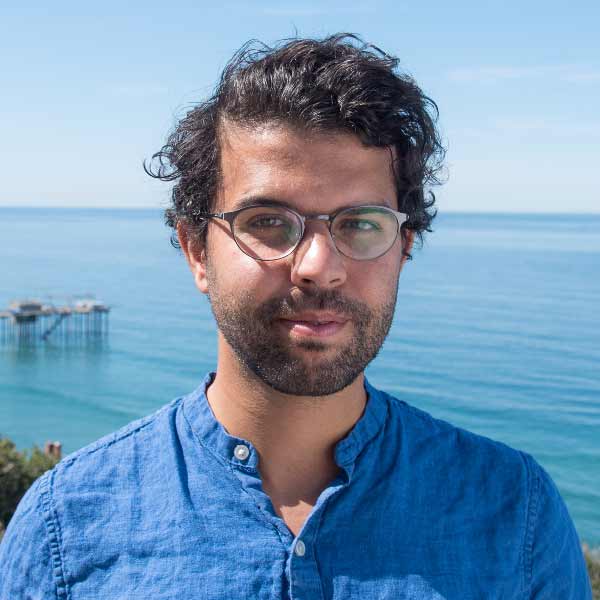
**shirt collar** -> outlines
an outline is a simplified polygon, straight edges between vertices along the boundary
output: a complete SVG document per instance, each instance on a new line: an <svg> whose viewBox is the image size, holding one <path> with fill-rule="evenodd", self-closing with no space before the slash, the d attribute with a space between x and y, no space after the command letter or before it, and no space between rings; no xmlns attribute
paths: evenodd
<svg viewBox="0 0 600 600"><path fill-rule="evenodd" d="M258 469L258 454L252 443L245 439L229 435L215 417L206 396L206 390L215 378L215 372L208 374L198 388L184 399L183 404L184 415L199 442L221 460L241 469L254 471ZM351 431L335 446L335 461L350 477L356 459L365 447L381 430L387 416L388 408L383 394L369 384L365 378L365 389L367 393L367 401L364 412ZM239 446L244 446L248 451L240 450Z"/></svg>

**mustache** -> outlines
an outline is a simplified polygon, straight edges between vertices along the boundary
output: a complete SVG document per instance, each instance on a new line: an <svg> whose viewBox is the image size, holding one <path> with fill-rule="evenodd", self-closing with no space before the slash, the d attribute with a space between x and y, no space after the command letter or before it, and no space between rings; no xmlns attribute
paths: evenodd
<svg viewBox="0 0 600 600"><path fill-rule="evenodd" d="M337 290L321 290L310 294L304 293L272 298L261 305L259 311L262 317L269 320L291 317L300 312L309 311L325 311L337 313L359 320L368 320L371 312L368 306L361 302L347 298Z"/></svg>

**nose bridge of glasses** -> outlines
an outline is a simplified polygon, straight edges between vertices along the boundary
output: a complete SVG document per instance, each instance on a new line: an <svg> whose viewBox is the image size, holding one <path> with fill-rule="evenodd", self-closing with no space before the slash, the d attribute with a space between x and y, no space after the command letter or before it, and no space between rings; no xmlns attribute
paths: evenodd
<svg viewBox="0 0 600 600"><path fill-rule="evenodd" d="M304 220L318 220L323 221L330 222L332 218L331 215L325 214L310 214L303 216Z"/></svg>
<svg viewBox="0 0 600 600"><path fill-rule="evenodd" d="M331 230L332 216L325 214L310 214L308 215L302 215L303 229L302 233L296 244L295 251L301 246L305 247L299 251L304 256L307 250L313 256L316 249L320 254L322 250L317 250L324 242L328 253L332 251L337 255L339 253L335 240ZM307 227L307 221L315 221L323 223L326 229L321 229L317 227L311 228ZM320 238L323 241L316 241ZM317 245L314 247L315 241Z"/></svg>
<svg viewBox="0 0 600 600"><path fill-rule="evenodd" d="M306 226L308 221L319 221L325 223L331 232L331 228L332 216L327 214L308 214L304 215L300 215L303 223L303 236L306 232Z"/></svg>
<svg viewBox="0 0 600 600"><path fill-rule="evenodd" d="M330 214L308 214L306 215L301 215L302 223L303 225L302 238L306 237L307 229L306 225L308 221L319 221L325 224L331 236L331 225L333 218Z"/></svg>

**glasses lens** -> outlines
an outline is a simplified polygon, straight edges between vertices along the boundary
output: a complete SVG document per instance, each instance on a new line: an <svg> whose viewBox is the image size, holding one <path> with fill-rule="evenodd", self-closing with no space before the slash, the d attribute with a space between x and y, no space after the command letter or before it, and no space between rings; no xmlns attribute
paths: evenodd
<svg viewBox="0 0 600 600"><path fill-rule="evenodd" d="M249 207L239 212L234 221L233 233L237 243L241 250L253 258L265 260L273 260L287 255L293 250L301 236L302 228L302 222L294 213L283 208L263 206L261 207Z"/></svg>
<svg viewBox="0 0 600 600"><path fill-rule="evenodd" d="M341 253L353 259L364 260L376 258L387 252L395 242L399 228L398 221L393 211L385 207L357 207L345 210L337 214L332 224L332 232L336 246Z"/></svg>

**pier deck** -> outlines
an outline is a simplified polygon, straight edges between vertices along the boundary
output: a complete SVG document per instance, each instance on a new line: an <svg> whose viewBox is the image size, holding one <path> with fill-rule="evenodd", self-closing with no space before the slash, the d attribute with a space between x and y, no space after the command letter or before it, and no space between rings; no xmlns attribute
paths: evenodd
<svg viewBox="0 0 600 600"><path fill-rule="evenodd" d="M77 300L71 304L60 306L35 300L19 300L11 302L7 309L0 311L0 342L17 341L28 341L65 340L69 338L98 337L107 335L108 329L110 308L106 305L93 299L85 298Z"/></svg>

